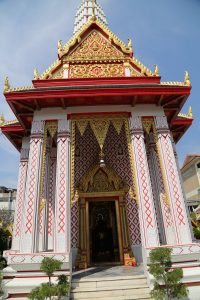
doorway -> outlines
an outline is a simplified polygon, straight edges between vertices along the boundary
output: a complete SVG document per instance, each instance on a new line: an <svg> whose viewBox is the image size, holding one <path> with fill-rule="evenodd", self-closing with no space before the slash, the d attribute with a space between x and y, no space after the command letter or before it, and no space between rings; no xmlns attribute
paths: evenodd
<svg viewBox="0 0 200 300"><path fill-rule="evenodd" d="M89 247L90 259L91 265L106 264L115 264L120 263L119 236L118 232L116 210L116 200L110 201L104 201L103 199L100 201L89 201Z"/></svg>

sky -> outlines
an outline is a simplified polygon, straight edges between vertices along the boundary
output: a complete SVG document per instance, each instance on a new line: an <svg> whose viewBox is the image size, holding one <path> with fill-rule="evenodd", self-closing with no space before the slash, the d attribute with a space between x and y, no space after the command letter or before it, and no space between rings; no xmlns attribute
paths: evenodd
<svg viewBox="0 0 200 300"><path fill-rule="evenodd" d="M190 97L181 112L187 113L189 106L193 107L194 121L192 126L178 143L177 148L180 166L183 162L184 158L187 154L195 154L200 153L200 109L199 100L200 86L199 82L200 62L200 0L113 0L97 0L103 8L107 18L109 28L125 42L131 37L133 43L134 55L153 71L155 64L158 64L163 81L183 81L185 69L189 71L193 88ZM33 78L33 69L37 68L40 74L57 58L57 41L61 39L65 43L72 36L75 12L81 0L0 0L0 114L3 112L7 120L15 118L5 100L3 94L4 76L9 76L10 82L13 87L30 85ZM17 187L19 153L0 132L0 186Z"/></svg>

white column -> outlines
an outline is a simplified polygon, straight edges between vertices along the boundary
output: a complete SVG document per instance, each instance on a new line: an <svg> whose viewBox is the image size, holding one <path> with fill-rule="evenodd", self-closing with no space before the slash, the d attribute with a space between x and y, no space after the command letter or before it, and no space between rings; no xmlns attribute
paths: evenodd
<svg viewBox="0 0 200 300"><path fill-rule="evenodd" d="M27 176L28 161L29 149L23 148L21 150L21 154L19 168L18 182L17 189L17 194L15 207L14 224L13 230L12 245L12 250L19 251L20 247L20 237L22 233L22 221L24 201L25 191Z"/></svg>
<svg viewBox="0 0 200 300"><path fill-rule="evenodd" d="M29 158L28 165L26 186L24 206L23 223L23 234L21 235L21 239L20 252L25 253L32 253L37 252L38 222L38 209L39 203L40 181L41 166L42 156L43 138L44 132L44 121L33 121L32 125L30 145Z"/></svg>
<svg viewBox="0 0 200 300"><path fill-rule="evenodd" d="M66 120L58 120L58 128L57 151L57 163L56 186L56 191L55 214L55 252L65 252L69 253L70 251L70 206L70 141L69 122L66 118Z"/></svg>
<svg viewBox="0 0 200 300"><path fill-rule="evenodd" d="M144 140L144 135L142 126L141 117L132 117L130 126L131 138L133 150L133 154L135 166L136 175L137 192L139 204L140 227L141 231L142 241L143 247L155 247L160 245L159 240L156 218L155 210L153 200L153 196L148 165L146 152Z"/></svg>
<svg viewBox="0 0 200 300"><path fill-rule="evenodd" d="M175 156L170 132L168 126L167 120L165 116L161 116L159 117L155 117L155 122L157 134L160 157L163 165L164 178L170 203L171 214L172 214L174 224L174 228L176 236L176 240L177 244L187 244L192 242L188 217L187 216L184 200L183 190L181 186L180 174L178 170Z"/></svg>
<svg viewBox="0 0 200 300"><path fill-rule="evenodd" d="M154 186L154 190L155 200L156 201L160 211L160 218L162 218L162 220L160 220L160 226L164 226L163 230L164 237L163 241L166 241L166 244L171 245L177 244L176 243L176 239L173 221L169 204L167 203L167 199L164 185L162 175L161 168L157 151L155 141L152 133L151 132L149 136L150 140L149 146L150 156L151 165L152 179L152 185Z"/></svg>

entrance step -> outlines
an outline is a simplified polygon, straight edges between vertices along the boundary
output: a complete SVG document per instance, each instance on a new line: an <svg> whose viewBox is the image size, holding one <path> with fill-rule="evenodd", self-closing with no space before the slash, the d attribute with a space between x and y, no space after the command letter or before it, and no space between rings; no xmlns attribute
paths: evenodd
<svg viewBox="0 0 200 300"><path fill-rule="evenodd" d="M77 276L76 275L72 277L71 294L70 299L73 300L113 300L137 300L135 299L147 300L151 299L150 294L150 290L147 284L146 278L141 270L138 270L138 268L126 267L114 267L110 268L97 270L95 269L90 272L86 272Z"/></svg>

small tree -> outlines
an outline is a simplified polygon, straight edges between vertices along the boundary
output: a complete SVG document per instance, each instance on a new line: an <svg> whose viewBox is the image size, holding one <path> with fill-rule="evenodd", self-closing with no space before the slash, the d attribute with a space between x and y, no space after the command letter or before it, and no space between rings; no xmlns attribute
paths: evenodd
<svg viewBox="0 0 200 300"><path fill-rule="evenodd" d="M60 270L61 268L62 262L58 260L56 260L52 258L45 257L42 261L40 268L42 271L46 273L49 279L49 288L50 294L49 296L50 300L51 300L51 295L52 297L51 292L51 278L53 275L53 274L56 270Z"/></svg>
<svg viewBox="0 0 200 300"><path fill-rule="evenodd" d="M183 270L180 268L175 269L171 269L172 265L171 258L172 249L168 248L158 248L150 251L150 257L149 272L154 276L155 280L154 287L151 293L152 298L158 300L162 300L167 297L168 300L172 300L174 298L180 298L188 296L188 291L185 285L180 281L183 277Z"/></svg>
<svg viewBox="0 0 200 300"><path fill-rule="evenodd" d="M62 275L58 276L58 284L52 284L51 279L53 275L54 272L61 269L62 262L58 260L56 260L52 258L44 258L42 261L40 268L42 271L46 273L49 279L49 282L41 285L32 290L28 297L29 299L34 300L42 300L49 299L51 300L53 296L57 296L58 298L56 299L60 299L60 298L68 293L69 286L68 282L67 277L66 275Z"/></svg>

